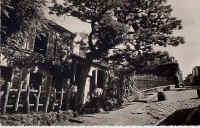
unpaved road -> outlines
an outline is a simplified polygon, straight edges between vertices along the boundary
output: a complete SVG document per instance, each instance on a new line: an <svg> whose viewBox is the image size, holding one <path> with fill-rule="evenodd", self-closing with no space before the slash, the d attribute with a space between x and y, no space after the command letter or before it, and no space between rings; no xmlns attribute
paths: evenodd
<svg viewBox="0 0 200 128"><path fill-rule="evenodd" d="M158 102L153 102L146 105L146 110L147 114L152 116L154 118L151 118L152 121L146 123L149 124L154 124L163 119L167 117L177 110L183 109L196 107L200 105L200 100L197 96L196 90L192 89L188 89L190 90L183 88L179 88L181 89L174 89L170 91L165 92L167 99L166 101Z"/></svg>
<svg viewBox="0 0 200 128"><path fill-rule="evenodd" d="M176 110L187 108L196 107L200 104L200 99L196 99L197 95L195 90L180 88L182 89L174 89L165 92L167 100L165 101L157 102L157 98L155 94L151 101L152 102L143 103L145 102L131 102L123 107L123 108L113 111L99 113L93 114L83 115L81 116L76 119L84 122L79 124L75 123L67 124L64 122L57 125L154 125L159 121L173 113Z"/></svg>

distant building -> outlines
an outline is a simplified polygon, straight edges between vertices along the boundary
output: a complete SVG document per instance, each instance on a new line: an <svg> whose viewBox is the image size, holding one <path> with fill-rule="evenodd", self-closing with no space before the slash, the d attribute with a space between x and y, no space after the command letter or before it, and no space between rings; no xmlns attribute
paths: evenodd
<svg viewBox="0 0 200 128"><path fill-rule="evenodd" d="M193 84L198 84L199 86L200 82L200 66L196 66L192 69L192 73L191 82Z"/></svg>

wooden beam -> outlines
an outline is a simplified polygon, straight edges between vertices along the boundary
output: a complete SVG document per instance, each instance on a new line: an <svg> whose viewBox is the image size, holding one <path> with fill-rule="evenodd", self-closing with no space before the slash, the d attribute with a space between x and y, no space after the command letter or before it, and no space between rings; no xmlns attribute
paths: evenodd
<svg viewBox="0 0 200 128"><path fill-rule="evenodd" d="M18 92L20 90L18 89L10 89L11 92Z"/></svg>
<svg viewBox="0 0 200 128"><path fill-rule="evenodd" d="M26 78L26 87L25 85L26 89L26 99L24 107L26 108L24 108L26 113L30 112L30 105L29 107L30 100L29 102L30 98L30 84L29 86L30 80L30 72L28 72Z"/></svg>
<svg viewBox="0 0 200 128"><path fill-rule="evenodd" d="M13 108L15 106L13 105L6 105L6 108Z"/></svg>
<svg viewBox="0 0 200 128"><path fill-rule="evenodd" d="M9 97L10 88L12 87L14 76L14 72L12 69L12 74L10 82L10 84L7 80L6 82L7 86L5 92L6 92L5 97L5 99L3 107L3 114L7 113L6 112L6 108L8 103Z"/></svg>
<svg viewBox="0 0 200 128"><path fill-rule="evenodd" d="M24 83L24 81L21 81L20 86L19 90L18 88L17 100L16 98L15 108L15 112L17 112L19 104L19 102L22 90L22 87Z"/></svg>
<svg viewBox="0 0 200 128"><path fill-rule="evenodd" d="M30 86L27 87L26 98L26 103L25 108L26 106L25 110L27 114L28 113L30 112Z"/></svg>
<svg viewBox="0 0 200 128"><path fill-rule="evenodd" d="M47 93L47 98L45 106L45 112L48 112L48 109L50 98L52 87L52 76L47 76L47 79L48 83L47 81L45 86L49 85L49 87Z"/></svg>
<svg viewBox="0 0 200 128"><path fill-rule="evenodd" d="M58 109L60 110L62 108L63 100L64 89L62 87L60 97L60 101Z"/></svg>
<svg viewBox="0 0 200 128"><path fill-rule="evenodd" d="M47 94L47 98L45 106L45 112L48 112L48 108L50 99L51 91L51 86L48 90Z"/></svg>
<svg viewBox="0 0 200 128"><path fill-rule="evenodd" d="M5 95L5 99L3 107L3 114L7 113L6 112L6 109L8 101L9 95L11 84L7 82L7 86L5 92L6 92Z"/></svg>
<svg viewBox="0 0 200 128"><path fill-rule="evenodd" d="M56 95L56 91L58 90L54 89L54 96L52 106L52 110L54 110L56 105L55 106L56 102L56 98L57 99Z"/></svg>
<svg viewBox="0 0 200 128"><path fill-rule="evenodd" d="M30 92L37 93L38 93L38 90L32 89L31 88Z"/></svg>
<svg viewBox="0 0 200 128"><path fill-rule="evenodd" d="M40 98L41 92L41 87L43 86L40 85L38 90L38 94L36 104L35 111L38 112L38 107Z"/></svg>

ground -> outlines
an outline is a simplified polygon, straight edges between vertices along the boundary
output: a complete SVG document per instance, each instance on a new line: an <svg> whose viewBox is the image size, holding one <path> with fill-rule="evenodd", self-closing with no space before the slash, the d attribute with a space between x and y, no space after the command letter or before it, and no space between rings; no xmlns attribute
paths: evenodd
<svg viewBox="0 0 200 128"><path fill-rule="evenodd" d="M112 111L103 112L99 113L83 115L80 116L75 118L73 116L62 118L64 117L60 116L61 119L57 121L51 122L51 120L49 124L48 123L47 121L46 125L100 125L155 125L160 121L164 119L170 115L175 111L180 109L196 107L200 105L200 99L197 98L196 90L195 89L185 88L174 88L169 91L164 92L166 96L167 100L158 102L157 99L157 93L152 93L147 97L138 101L132 101L127 103L120 108ZM45 125L45 124L40 123L39 124L37 120L36 123L31 124L33 125ZM54 114L55 118L53 119L59 119L59 116ZM12 125L14 123L8 124L6 124L4 121L4 125ZM0 122L2 122L2 116L0 116ZM38 120L44 120L41 116ZM43 117L47 117L44 114ZM23 125L23 123L22 123L18 125ZM8 118L6 118L7 120L8 122ZM12 118L10 119L14 119L16 118Z"/></svg>
<svg viewBox="0 0 200 128"><path fill-rule="evenodd" d="M93 114L83 115L77 118L76 119L83 122L84 123L71 123L71 125L156 125L160 120L164 119L170 115L177 110L181 109L190 108L196 107L200 105L200 99L197 98L196 90L195 89L183 88L174 88L169 91L164 92L166 96L167 100L163 101L157 102L157 97L156 93L155 93L147 98L144 99L139 102L130 102L122 107L123 108L113 111L105 112ZM69 124L64 122L59 125L66 125Z"/></svg>

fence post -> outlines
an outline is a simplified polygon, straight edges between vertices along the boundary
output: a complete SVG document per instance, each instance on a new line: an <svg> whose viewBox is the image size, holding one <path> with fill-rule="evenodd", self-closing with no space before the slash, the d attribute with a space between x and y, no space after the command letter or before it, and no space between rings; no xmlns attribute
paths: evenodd
<svg viewBox="0 0 200 128"><path fill-rule="evenodd" d="M58 109L60 110L62 108L63 100L64 89L62 87L60 97L60 101Z"/></svg>
<svg viewBox="0 0 200 128"><path fill-rule="evenodd" d="M7 82L7 84L6 82L7 86L5 92L5 99L3 107L3 114L7 113L6 112L6 109L8 101L10 89L11 86L10 83Z"/></svg>
<svg viewBox="0 0 200 128"><path fill-rule="evenodd" d="M55 108L56 100L57 99L56 96L57 90L55 88L53 94L54 92L54 96L52 106L52 110L56 109Z"/></svg>
<svg viewBox="0 0 200 128"><path fill-rule="evenodd" d="M6 81L6 87L7 85L5 92L6 92L5 95L5 99L3 107L3 114L7 113L6 112L6 109L9 97L10 88L12 87L14 76L14 71L12 70L11 78L10 82Z"/></svg>
<svg viewBox="0 0 200 128"><path fill-rule="evenodd" d="M26 113L29 113L30 111L30 86L27 87L26 98L26 102L25 105L26 103L25 108Z"/></svg>
<svg viewBox="0 0 200 128"><path fill-rule="evenodd" d="M50 98L52 87L52 77L51 76L47 76L47 82L49 79L49 88L47 92L47 98L45 106L45 112L48 112L48 105L49 107Z"/></svg>
<svg viewBox="0 0 200 128"><path fill-rule="evenodd" d="M28 72L26 78L26 90L27 88L26 96L25 109L26 113L30 112L30 108L29 104L30 100L29 102L30 94L30 87L29 83L30 79L30 72Z"/></svg>
<svg viewBox="0 0 200 128"><path fill-rule="evenodd" d="M41 89L42 86L40 84L38 91L38 93L36 103L35 111L38 112L39 102L40 101Z"/></svg>
<svg viewBox="0 0 200 128"><path fill-rule="evenodd" d="M17 112L19 104L20 97L22 89L22 87L24 83L24 81L21 81L19 91L18 89L18 93L15 105L15 112Z"/></svg>

